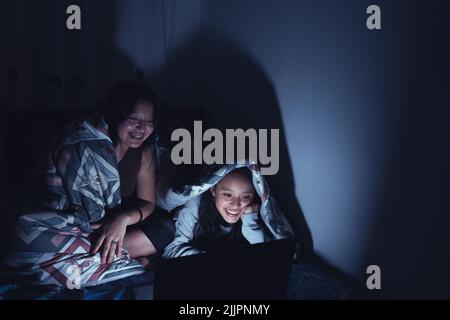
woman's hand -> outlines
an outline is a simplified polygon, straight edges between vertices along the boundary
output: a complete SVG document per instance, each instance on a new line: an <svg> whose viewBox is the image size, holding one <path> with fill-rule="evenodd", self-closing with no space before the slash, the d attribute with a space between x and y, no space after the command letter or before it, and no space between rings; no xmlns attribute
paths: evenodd
<svg viewBox="0 0 450 320"><path fill-rule="evenodd" d="M243 213L244 214L259 212L260 207L258 203L255 202L245 207Z"/></svg>
<svg viewBox="0 0 450 320"><path fill-rule="evenodd" d="M114 255L121 256L123 246L123 242L128 224L129 217L123 214L115 217L109 220L102 224L91 224L92 229L98 229L99 234L91 251L91 254L94 254L98 252L101 247L101 264L113 262Z"/></svg>

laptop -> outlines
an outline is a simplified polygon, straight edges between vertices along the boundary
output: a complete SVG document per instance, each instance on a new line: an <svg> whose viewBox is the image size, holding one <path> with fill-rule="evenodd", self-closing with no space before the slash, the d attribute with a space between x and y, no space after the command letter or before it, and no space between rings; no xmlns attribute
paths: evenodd
<svg viewBox="0 0 450 320"><path fill-rule="evenodd" d="M150 292L152 288L147 287L135 292L136 298L146 296L147 299L162 300L224 300L285 299L286 295L289 276L293 262L296 238L289 238L217 251L171 259L161 259L156 263L153 290L153 296Z"/></svg>

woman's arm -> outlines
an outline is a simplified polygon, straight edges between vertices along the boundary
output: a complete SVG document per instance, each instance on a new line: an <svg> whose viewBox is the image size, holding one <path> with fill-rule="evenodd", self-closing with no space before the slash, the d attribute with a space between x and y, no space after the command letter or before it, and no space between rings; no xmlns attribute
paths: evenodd
<svg viewBox="0 0 450 320"><path fill-rule="evenodd" d="M244 213L241 217L242 223L242 233L246 239L251 243L249 244L254 244L264 242L268 240L268 238L265 233L260 221L259 208L259 204L254 204L249 206L244 209Z"/></svg>
<svg viewBox="0 0 450 320"><path fill-rule="evenodd" d="M123 211L123 214L128 217L127 224L130 225L135 224L147 218L155 210L155 192L156 188L155 169L156 164L155 163L154 156L152 148L147 148L143 153L141 161L140 169L137 176L136 194L138 199L138 201L135 208L130 208L127 210ZM140 209L142 213L142 220L141 218L141 214L138 209Z"/></svg>
<svg viewBox="0 0 450 320"><path fill-rule="evenodd" d="M148 148L143 153L140 168L137 177L136 191L138 200L135 208L128 208L115 213L110 219L105 222L102 226L101 232L91 253L96 253L102 246L101 255L101 259L102 263L111 263L113 259L114 255L120 256L122 251L124 238L126 232L127 226L135 224L148 217L155 210L155 163L153 156L152 149Z"/></svg>
<svg viewBox="0 0 450 320"><path fill-rule="evenodd" d="M171 243L166 247L164 252L163 257L168 258L172 258L202 253L204 252L190 245L189 243L193 238L194 234L194 230L198 220L199 196L189 201L178 213L177 219L175 225L176 229L175 233L175 237L172 243Z"/></svg>

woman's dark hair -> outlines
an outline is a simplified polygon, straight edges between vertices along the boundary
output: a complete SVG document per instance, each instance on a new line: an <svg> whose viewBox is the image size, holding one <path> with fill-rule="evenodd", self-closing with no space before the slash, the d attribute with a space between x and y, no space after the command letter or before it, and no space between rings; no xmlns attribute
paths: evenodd
<svg viewBox="0 0 450 320"><path fill-rule="evenodd" d="M134 112L134 109L137 104L142 101L149 102L153 105L154 126L155 130L153 134L149 137L145 143L151 143L154 141L155 133L157 127L159 115L159 106L157 98L153 91L145 85L139 82L133 81L124 81L119 83L112 89L107 98L102 104L101 108L101 112L108 126L111 139L116 146L118 140L117 131L118 125L125 120L128 116Z"/></svg>
<svg viewBox="0 0 450 320"><path fill-rule="evenodd" d="M200 201L199 208L198 221L194 230L194 236L190 243L193 246L201 250L207 251L209 249L215 249L216 245L221 245L217 243L220 239L222 235L221 225L228 225L217 210L214 198L209 190L202 194ZM242 241L246 241L241 232L242 221L240 220L232 225L232 230L227 239L226 247L229 247L242 244ZM252 181L251 171L246 167L233 170L232 172L246 176ZM256 200L260 205L260 197L255 192Z"/></svg>

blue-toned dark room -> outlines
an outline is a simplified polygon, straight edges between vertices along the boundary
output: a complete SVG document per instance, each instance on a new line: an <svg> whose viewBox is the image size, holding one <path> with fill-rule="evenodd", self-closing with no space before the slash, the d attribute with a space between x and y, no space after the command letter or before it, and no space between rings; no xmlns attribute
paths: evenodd
<svg viewBox="0 0 450 320"><path fill-rule="evenodd" d="M0 300L359 300L450 299L450 51L447 1L397 0L0 0ZM243 304L243 309L229 309L235 315L265 313L270 309Z"/></svg>

